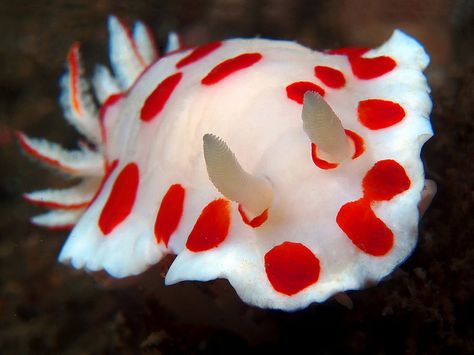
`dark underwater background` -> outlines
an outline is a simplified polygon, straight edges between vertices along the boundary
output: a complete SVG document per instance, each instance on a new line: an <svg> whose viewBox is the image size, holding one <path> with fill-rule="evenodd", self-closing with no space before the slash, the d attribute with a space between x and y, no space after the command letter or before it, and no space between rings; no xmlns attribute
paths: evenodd
<svg viewBox="0 0 474 355"><path fill-rule="evenodd" d="M148 1L85 0L81 1L33 1L18 0L0 2L0 354L359 354L474 354L474 271L474 168L474 1L463 0L400 1L301 0L247 1L242 0ZM219 280L207 283L184 283L165 288L159 271L135 284L116 286L99 276L95 277L58 263L55 259L68 233L34 228L27 218L42 211L26 204L20 196L23 192L46 188L67 186L72 183L32 162L21 153L15 140L14 130L22 130L33 136L46 138L72 148L79 137L64 120L58 103L59 89L58 83L69 47L76 39L81 42L87 73L92 73L94 63L107 61L106 16L114 13L130 24L138 18L148 23L156 36L158 45L163 47L168 31L177 30L188 44L196 45L219 39L256 36L293 40L316 49L350 46L377 46L386 40L397 27L418 38L425 46L432 60L426 74L431 85L434 104L432 122L436 134L422 149L427 177L438 182L438 194L420 223L419 243L413 255L377 287L349 293L354 305L352 311L331 300L294 313L257 309L243 304L227 281Z"/></svg>

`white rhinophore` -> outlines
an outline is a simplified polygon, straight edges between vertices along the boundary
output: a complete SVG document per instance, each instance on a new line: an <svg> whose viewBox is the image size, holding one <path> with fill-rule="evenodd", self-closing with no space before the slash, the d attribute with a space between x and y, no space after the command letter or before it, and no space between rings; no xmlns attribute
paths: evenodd
<svg viewBox="0 0 474 355"><path fill-rule="evenodd" d="M204 156L210 180L218 190L221 193L227 198L240 204L248 216L248 217L253 218L261 214L270 207L273 196L272 186L266 178L252 175L246 172L241 166L232 152L224 141L216 136L211 134L204 134L203 139Z"/></svg>
<svg viewBox="0 0 474 355"><path fill-rule="evenodd" d="M329 157L331 162L335 163L339 163L351 157L351 146L348 140L340 120L324 99L317 92L307 91L304 96L304 101L302 113L303 127L310 140L323 152Z"/></svg>

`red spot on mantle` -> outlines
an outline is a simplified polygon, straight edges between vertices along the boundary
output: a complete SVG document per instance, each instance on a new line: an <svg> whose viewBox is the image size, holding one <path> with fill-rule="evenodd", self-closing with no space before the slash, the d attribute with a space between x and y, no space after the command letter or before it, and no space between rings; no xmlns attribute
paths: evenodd
<svg viewBox="0 0 474 355"><path fill-rule="evenodd" d="M176 87L179 83L182 78L182 73L178 72L168 77L162 81L148 97L145 102L141 110L140 117L141 120L147 122L151 120L159 114L163 109Z"/></svg>
<svg viewBox="0 0 474 355"><path fill-rule="evenodd" d="M346 129L345 128L345 132L348 137L352 140L354 148L354 152L352 158L352 159L356 159L357 158L364 153L365 149L365 144L363 138L353 131Z"/></svg>
<svg viewBox="0 0 474 355"><path fill-rule="evenodd" d="M354 152L351 159L355 159L362 155L365 150L364 141L360 136L351 130L345 129L345 133L348 138L353 142ZM315 165L322 169L327 170L337 168L338 163L332 163L322 159L318 155L318 150L316 145L313 142L311 145L311 153L312 159Z"/></svg>
<svg viewBox="0 0 474 355"><path fill-rule="evenodd" d="M154 233L158 244L159 244L162 240L167 248L171 234L175 232L182 216L185 194L185 189L179 184L173 184L168 190L164 196L157 214L154 229Z"/></svg>
<svg viewBox="0 0 474 355"><path fill-rule="evenodd" d="M296 82L289 85L286 88L287 97L292 100L300 104L303 104L304 98L304 94L309 91L315 92L322 96L326 95L324 89L317 85L311 82L303 81L299 81L301 82Z"/></svg>
<svg viewBox="0 0 474 355"><path fill-rule="evenodd" d="M312 284L316 283L319 278L320 270L320 263L318 258L312 253L310 249L300 243L286 242L276 246L266 253L264 258L265 264L265 270L268 278L271 284L276 291L289 296L296 294Z"/></svg>
<svg viewBox="0 0 474 355"><path fill-rule="evenodd" d="M386 56L382 56L371 58L365 58L357 56L350 56L348 57L352 70L353 74L360 79L367 80L376 78L381 76L393 70L396 66L396 62L391 58Z"/></svg>
<svg viewBox="0 0 474 355"><path fill-rule="evenodd" d="M364 193L364 197L373 201L390 200L395 196L409 189L411 183L409 178L406 173L404 168L400 164L393 160L382 160L375 163L373 167L366 173L362 183Z"/></svg>
<svg viewBox="0 0 474 355"><path fill-rule="evenodd" d="M176 68L180 68L187 65L195 62L203 58L216 50L217 50L220 46L221 48L222 42L217 41L219 42L212 42L196 48L189 54L183 58L176 64Z"/></svg>
<svg viewBox="0 0 474 355"><path fill-rule="evenodd" d="M100 229L104 235L108 235L110 233L121 223L128 217L133 207L135 200L139 182L139 173L138 166L134 163L129 163L122 169L114 183L109 196L101 212L98 223Z"/></svg>
<svg viewBox="0 0 474 355"><path fill-rule="evenodd" d="M224 199L216 199L208 204L202 211L193 228L186 242L186 246L190 251L197 252L205 251L216 247L226 239L230 228L230 222L231 218L230 213L230 202Z"/></svg>
<svg viewBox="0 0 474 355"><path fill-rule="evenodd" d="M391 101L378 99L367 99L359 102L358 109L358 120L366 127L373 130L383 129L394 125L401 121L405 116L405 111L399 104Z"/></svg>
<svg viewBox="0 0 474 355"><path fill-rule="evenodd" d="M327 86L331 88L339 89L345 86L346 81L344 76L342 72L336 69L330 67L324 66L316 66L314 69L315 76L323 82Z"/></svg>
<svg viewBox="0 0 474 355"><path fill-rule="evenodd" d="M266 209L259 215L250 220L247 216L243 210L241 205L239 203L238 208L238 210L241 216L244 223L254 228L258 227L264 223L268 218L268 209Z"/></svg>
<svg viewBox="0 0 474 355"><path fill-rule="evenodd" d="M99 113L99 118L102 122L105 118L107 110L121 99L125 95L122 93L117 93L109 96L105 101L100 108Z"/></svg>
<svg viewBox="0 0 474 355"><path fill-rule="evenodd" d="M215 84L236 72L249 67L253 65L262 59L262 55L259 53L246 53L240 55L233 58L228 59L222 62L213 68L200 82L204 85L211 85Z"/></svg>
<svg viewBox="0 0 474 355"><path fill-rule="evenodd" d="M340 164L336 163L332 163L322 159L318 157L318 149L316 144L312 143L311 146L311 153L312 159L314 164L321 169L326 170L335 169Z"/></svg>
<svg viewBox="0 0 474 355"><path fill-rule="evenodd" d="M356 247L368 254L374 256L384 256L393 248L394 238L392 231L387 227L383 221L378 218L372 210L368 199L363 198L359 200L347 203L341 207L336 217L336 221L339 226Z"/></svg>

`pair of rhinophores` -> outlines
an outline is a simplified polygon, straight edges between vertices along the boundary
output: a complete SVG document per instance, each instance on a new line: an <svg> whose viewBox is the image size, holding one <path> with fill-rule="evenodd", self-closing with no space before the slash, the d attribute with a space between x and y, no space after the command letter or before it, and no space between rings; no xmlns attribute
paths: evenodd
<svg viewBox="0 0 474 355"><path fill-rule="evenodd" d="M109 17L111 73L106 66L98 65L92 79L93 93L83 74L77 43L72 46L67 59L67 72L62 78L61 102L67 119L87 141L81 140L76 151L67 151L56 144L18 134L23 150L50 166L81 180L80 184L64 190L45 190L24 194L27 201L50 208L51 212L31 218L33 224L50 228L73 227L58 260L89 271L104 270L116 279L140 274L169 254L177 255L165 277L166 285L188 280L204 281L226 277L244 301L260 307L295 310L347 290L359 289L386 276L411 253L416 244L419 209L424 210L434 192L434 182L426 183L419 150L432 135L429 117L432 106L424 70L430 60L420 43L397 29L384 45L374 49L346 48L317 52L292 42L260 39L230 39L187 49L173 33L163 56L159 56L149 30L139 21L131 31L115 17Z"/></svg>

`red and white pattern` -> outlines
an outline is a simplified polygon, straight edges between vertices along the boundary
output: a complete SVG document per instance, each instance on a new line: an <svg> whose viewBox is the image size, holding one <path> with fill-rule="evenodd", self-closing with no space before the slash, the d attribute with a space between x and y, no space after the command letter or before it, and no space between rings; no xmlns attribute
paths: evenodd
<svg viewBox="0 0 474 355"><path fill-rule="evenodd" d="M91 143L74 152L67 151L55 144L18 134L19 143L28 154L63 172L84 179L79 185L65 190L46 190L25 194L26 201L52 209L50 213L32 218L32 223L52 228L74 227L59 256L60 260L91 271L103 270L118 278L139 274L170 253L177 255L166 276L166 285L186 280L203 281L226 277L243 300L260 307L294 310L322 301L342 291L361 288L386 276L412 252L417 240L418 205L425 179L420 154L421 147L431 135L429 87L422 73L429 60L421 45L398 29L385 44L376 49L348 48L317 52L291 42L256 39L236 39L211 43L188 49L176 34L170 34L167 52L160 57L149 29L139 21L132 32L120 19L109 17L111 74L105 66L98 66L93 79L94 93L101 107L96 107L81 67L78 44L72 45L62 83L63 94L61 100L67 120ZM273 204L258 216L248 217L241 206L221 195L209 179L203 154L202 137L210 132L228 143L247 171L268 178L273 189ZM318 92L340 119L353 150L351 158L339 163L329 162L309 140L303 129L301 113L306 91Z"/></svg>

